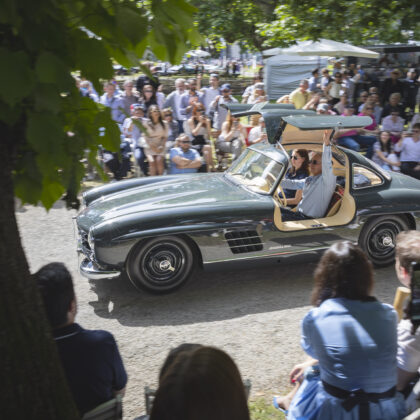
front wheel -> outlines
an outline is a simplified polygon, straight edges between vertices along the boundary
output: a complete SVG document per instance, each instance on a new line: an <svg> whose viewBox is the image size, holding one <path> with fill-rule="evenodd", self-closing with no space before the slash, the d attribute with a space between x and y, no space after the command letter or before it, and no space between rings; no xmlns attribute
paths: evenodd
<svg viewBox="0 0 420 420"><path fill-rule="evenodd" d="M395 258L395 254L396 236L402 231L410 229L404 217L389 215L391 216L382 216L369 220L363 227L359 239L359 244L367 254L369 258L376 267L383 267L392 264Z"/></svg>
<svg viewBox="0 0 420 420"><path fill-rule="evenodd" d="M138 244L131 252L127 260L126 268L129 279L136 288L159 294L172 292L183 285L189 278L192 272L194 264L194 255L190 247L184 239L174 236L154 238Z"/></svg>

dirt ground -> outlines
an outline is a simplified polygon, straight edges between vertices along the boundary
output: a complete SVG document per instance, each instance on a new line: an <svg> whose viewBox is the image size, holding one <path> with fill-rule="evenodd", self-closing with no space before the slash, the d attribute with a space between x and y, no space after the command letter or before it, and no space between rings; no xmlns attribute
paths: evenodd
<svg viewBox="0 0 420 420"><path fill-rule="evenodd" d="M319 255L290 258L278 265L250 270L213 272L198 271L190 283L176 293L163 296L155 296L137 292L124 277L112 280L89 281L78 274L78 258L76 252L76 232L72 219L77 213L66 210L62 202L58 202L48 214L43 208L27 206L17 213L21 235L31 270L35 271L47 262L60 261L65 263L73 275L78 302L78 313L77 320L84 328L109 330L116 338L129 378L124 404L124 418L131 419L145 413L144 385L155 386L159 369L170 349L184 342L200 343L220 347L231 355L238 365L243 377L252 380L251 400L261 396L270 401L273 394L278 394L288 389L287 375L293 365L301 360L304 355L300 347L300 321L310 308L309 301L312 284L312 274ZM392 267L376 271L376 297L391 304L397 284Z"/></svg>

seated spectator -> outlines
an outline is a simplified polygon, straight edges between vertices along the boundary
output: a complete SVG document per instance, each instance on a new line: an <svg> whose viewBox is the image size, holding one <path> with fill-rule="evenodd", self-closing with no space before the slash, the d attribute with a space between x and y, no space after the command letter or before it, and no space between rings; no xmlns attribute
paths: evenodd
<svg viewBox="0 0 420 420"><path fill-rule="evenodd" d="M303 107L302 109L307 110L311 110L316 111L319 104L328 102L324 96L320 93L315 93L310 99ZM323 102L320 101L323 100Z"/></svg>
<svg viewBox="0 0 420 420"><path fill-rule="evenodd" d="M328 84L332 81L328 68L323 68L322 71L322 75L320 85L321 90L324 91Z"/></svg>
<svg viewBox="0 0 420 420"><path fill-rule="evenodd" d="M166 144L166 150L168 151L173 147L175 147L175 139L178 137L179 133L179 127L178 123L174 118L173 112L171 108L166 108L162 110L163 120L167 122L168 126L168 136Z"/></svg>
<svg viewBox="0 0 420 420"><path fill-rule="evenodd" d="M251 129L248 136L248 141L250 145L258 143L263 143L267 144L268 143L266 130L265 126L265 122L263 117L259 117L259 125Z"/></svg>
<svg viewBox="0 0 420 420"><path fill-rule="evenodd" d="M197 150L191 148L191 140L187 134L181 134L176 140L177 146L170 150L170 155L169 174L177 174L196 173L198 169L202 167L203 163L201 158Z"/></svg>
<svg viewBox="0 0 420 420"><path fill-rule="evenodd" d="M374 154L371 161L373 161L384 169L388 170L399 171L400 163L398 158L396 154L392 152L392 147L391 134L387 131L381 131L379 138L374 144L373 148L374 150Z"/></svg>
<svg viewBox="0 0 420 420"><path fill-rule="evenodd" d="M356 245L350 241L336 242L324 254L315 271L315 284L312 294L312 303L315 307L304 318L302 324L302 347L311 359L306 363L295 366L290 373L291 382L295 383L303 380L301 386L294 389L295 394L273 399L274 405L280 408L288 409L288 420L310 418L315 420L338 419L348 419L361 420L368 419L395 420L403 418L406 413L402 394L396 393L397 317L395 310L389 305L380 302L372 296L373 286L373 269L364 252ZM305 368L312 365L317 367L305 373Z"/></svg>
<svg viewBox="0 0 420 420"><path fill-rule="evenodd" d="M287 172L285 176L286 179L306 179L309 175L309 155L307 149L293 149L291 157L291 162L292 166ZM287 201L287 205L291 207L295 207L302 199L302 190L294 190L285 188L284 191Z"/></svg>
<svg viewBox="0 0 420 420"><path fill-rule="evenodd" d="M327 103L321 103L317 106L316 111L316 113L319 115L335 115L335 113L330 109L330 105Z"/></svg>
<svg viewBox="0 0 420 420"><path fill-rule="evenodd" d="M291 93L289 98L291 103L293 103L296 109L302 109L309 100L310 98L310 94L307 89L309 85L307 80L303 79L300 83L299 87L292 92Z"/></svg>
<svg viewBox="0 0 420 420"><path fill-rule="evenodd" d="M365 106L362 108L362 112L361 112L357 115L362 116L367 116L371 118L372 119L372 123L367 126L363 128L363 134L373 136L377 136L379 132L378 127L378 125L373 114L374 109L373 105L369 102L366 102Z"/></svg>
<svg viewBox="0 0 420 420"><path fill-rule="evenodd" d="M139 102L143 104L146 109L146 115L148 112L149 108L153 105L157 105L157 98L155 88L151 85L147 84L145 85L144 85L140 93L140 95Z"/></svg>
<svg viewBox="0 0 420 420"><path fill-rule="evenodd" d="M211 129L211 124L210 120L206 115L204 105L201 103L196 103L193 108L192 117L187 120L187 124L185 132L190 138L192 141L192 147L199 152L200 156L203 156L205 162L207 167L207 171L211 171L214 169L212 151L210 143Z"/></svg>
<svg viewBox="0 0 420 420"><path fill-rule="evenodd" d="M406 311L406 316L399 322L397 331L398 337L397 368L397 390L403 393L406 398L406 406L409 414L417 408L419 394L418 396L418 373L420 366L420 331L418 328L420 324L418 319L414 319L409 301ZM402 232L396 237L396 261L395 268L398 279L406 288L411 288L412 263L420 263L420 231L411 230ZM412 384L417 382L411 393Z"/></svg>
<svg viewBox="0 0 420 420"><path fill-rule="evenodd" d="M405 174L413 177L420 180L420 122L414 125L411 136L410 135L402 136L398 143L395 144L394 148L395 152L400 152L401 172Z"/></svg>
<svg viewBox="0 0 420 420"><path fill-rule="evenodd" d="M337 111L336 112L338 115L342 115L344 112L345 107L347 106L349 101L348 100L347 94L342 94L341 93L339 102L336 103L333 108L333 111Z"/></svg>
<svg viewBox="0 0 420 420"><path fill-rule="evenodd" d="M362 112L361 111L369 96L367 91L361 91L360 94L359 98L357 102L356 108L358 112Z"/></svg>
<svg viewBox="0 0 420 420"><path fill-rule="evenodd" d="M278 99L277 99L276 103L280 104L281 103L287 103L287 104L291 103L290 99L290 95L284 95L282 96Z"/></svg>
<svg viewBox="0 0 420 420"><path fill-rule="evenodd" d="M227 120L223 123L222 127L222 131L216 142L216 148L220 151L224 153L232 153L232 159L235 160L239 157L242 152L242 149L245 144L245 140L247 136L246 128L240 123L239 118L235 117L229 113Z"/></svg>
<svg viewBox="0 0 420 420"><path fill-rule="evenodd" d="M410 130L411 132L415 124L420 123L420 113L418 113L414 115L410 123Z"/></svg>
<svg viewBox="0 0 420 420"><path fill-rule="evenodd" d="M327 97L328 100L330 105L333 106L337 103L338 103L340 99L340 95L345 92L345 88L343 88L342 83L342 77L341 72L337 71L334 75L334 79L325 87L324 92Z"/></svg>
<svg viewBox="0 0 420 420"><path fill-rule="evenodd" d="M389 103L384 106L382 111L381 118L381 122L386 116L390 115L392 110L396 108L399 110L400 117L401 117L405 120L406 116L405 112L405 108L403 104L401 102L401 94L399 93L394 93L390 95L389 99Z"/></svg>
<svg viewBox="0 0 420 420"><path fill-rule="evenodd" d="M264 83L256 83L253 90L252 94L248 97L247 103L249 104L253 104L267 101L267 98L265 94L264 87Z"/></svg>
<svg viewBox="0 0 420 420"><path fill-rule="evenodd" d="M151 176L156 175L162 175L164 171L164 159L166 152L166 140L167 142L169 128L167 122L163 120L159 109L157 105L150 105L148 112L148 116L149 120L145 123L145 127L146 131L144 135L145 141L144 152L147 158L149 166L149 173Z"/></svg>
<svg viewBox="0 0 420 420"><path fill-rule="evenodd" d="M309 78L308 83L308 91L313 94L320 91L320 86L319 73L319 69L317 68L311 72L312 76Z"/></svg>
<svg viewBox="0 0 420 420"><path fill-rule="evenodd" d="M97 406L113 398L118 394L124 395L127 379L127 375L114 338L109 332L101 330L86 330L76 323L77 306L71 274L62 263L51 263L44 266L33 275L42 296L46 312L68 384L77 407L81 415L91 410Z"/></svg>
<svg viewBox="0 0 420 420"><path fill-rule="evenodd" d="M181 351L170 364L160 381L153 404L150 420L234 420L246 420L250 419L243 383L238 369L233 360L224 351L211 347L202 346L190 351Z"/></svg>
<svg viewBox="0 0 420 420"><path fill-rule="evenodd" d="M386 78L383 83L382 88L382 101L385 105L392 93L399 93L402 98L404 90L404 83L400 80L401 74L398 69L394 69L390 74L390 78Z"/></svg>
<svg viewBox="0 0 420 420"><path fill-rule="evenodd" d="M255 84L264 82L263 81L263 79L258 75L254 75L252 85L248 86L243 93L241 103L248 103L248 99L253 93L255 86Z"/></svg>
<svg viewBox="0 0 420 420"><path fill-rule="evenodd" d="M398 142L401 137L402 133L404 129L404 119L400 117L399 108L395 108L391 110L391 114L385 117L382 122L382 129L386 131L390 132L391 136L392 143Z"/></svg>

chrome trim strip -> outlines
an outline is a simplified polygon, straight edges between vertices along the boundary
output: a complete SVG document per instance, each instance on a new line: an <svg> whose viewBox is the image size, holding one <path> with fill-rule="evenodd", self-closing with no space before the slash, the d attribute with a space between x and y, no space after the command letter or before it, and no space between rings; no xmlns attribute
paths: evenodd
<svg viewBox="0 0 420 420"><path fill-rule="evenodd" d="M119 271L103 270L96 266L93 262L86 258L82 260L79 268L81 275L89 279L95 280L98 279L114 278L119 276L122 273Z"/></svg>

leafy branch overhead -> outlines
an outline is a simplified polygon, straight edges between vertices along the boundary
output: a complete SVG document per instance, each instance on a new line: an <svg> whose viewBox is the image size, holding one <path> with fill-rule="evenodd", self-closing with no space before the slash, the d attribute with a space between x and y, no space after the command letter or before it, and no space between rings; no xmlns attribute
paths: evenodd
<svg viewBox="0 0 420 420"><path fill-rule="evenodd" d="M13 162L15 193L25 202L36 203L40 200L47 209L67 190L68 204L74 203L84 171L80 162L87 150L91 163L95 164L95 152L100 144L111 150L117 150L119 145L119 130L111 118L109 109L80 96L72 76L72 72L80 72L80 76L92 81L97 91L101 90L101 81L113 77L112 59L127 67L136 66L147 49L151 50L158 59L177 63L186 51L200 42L200 36L194 23L193 15L196 9L184 0L153 0L141 2L126 0L115 1L101 0L66 1L42 0L35 2L28 0L4 0L0 17L0 31L2 42L0 49L0 76L7 82L0 85L0 122L8 127L7 149ZM100 136L99 127L105 127L104 135Z"/></svg>

